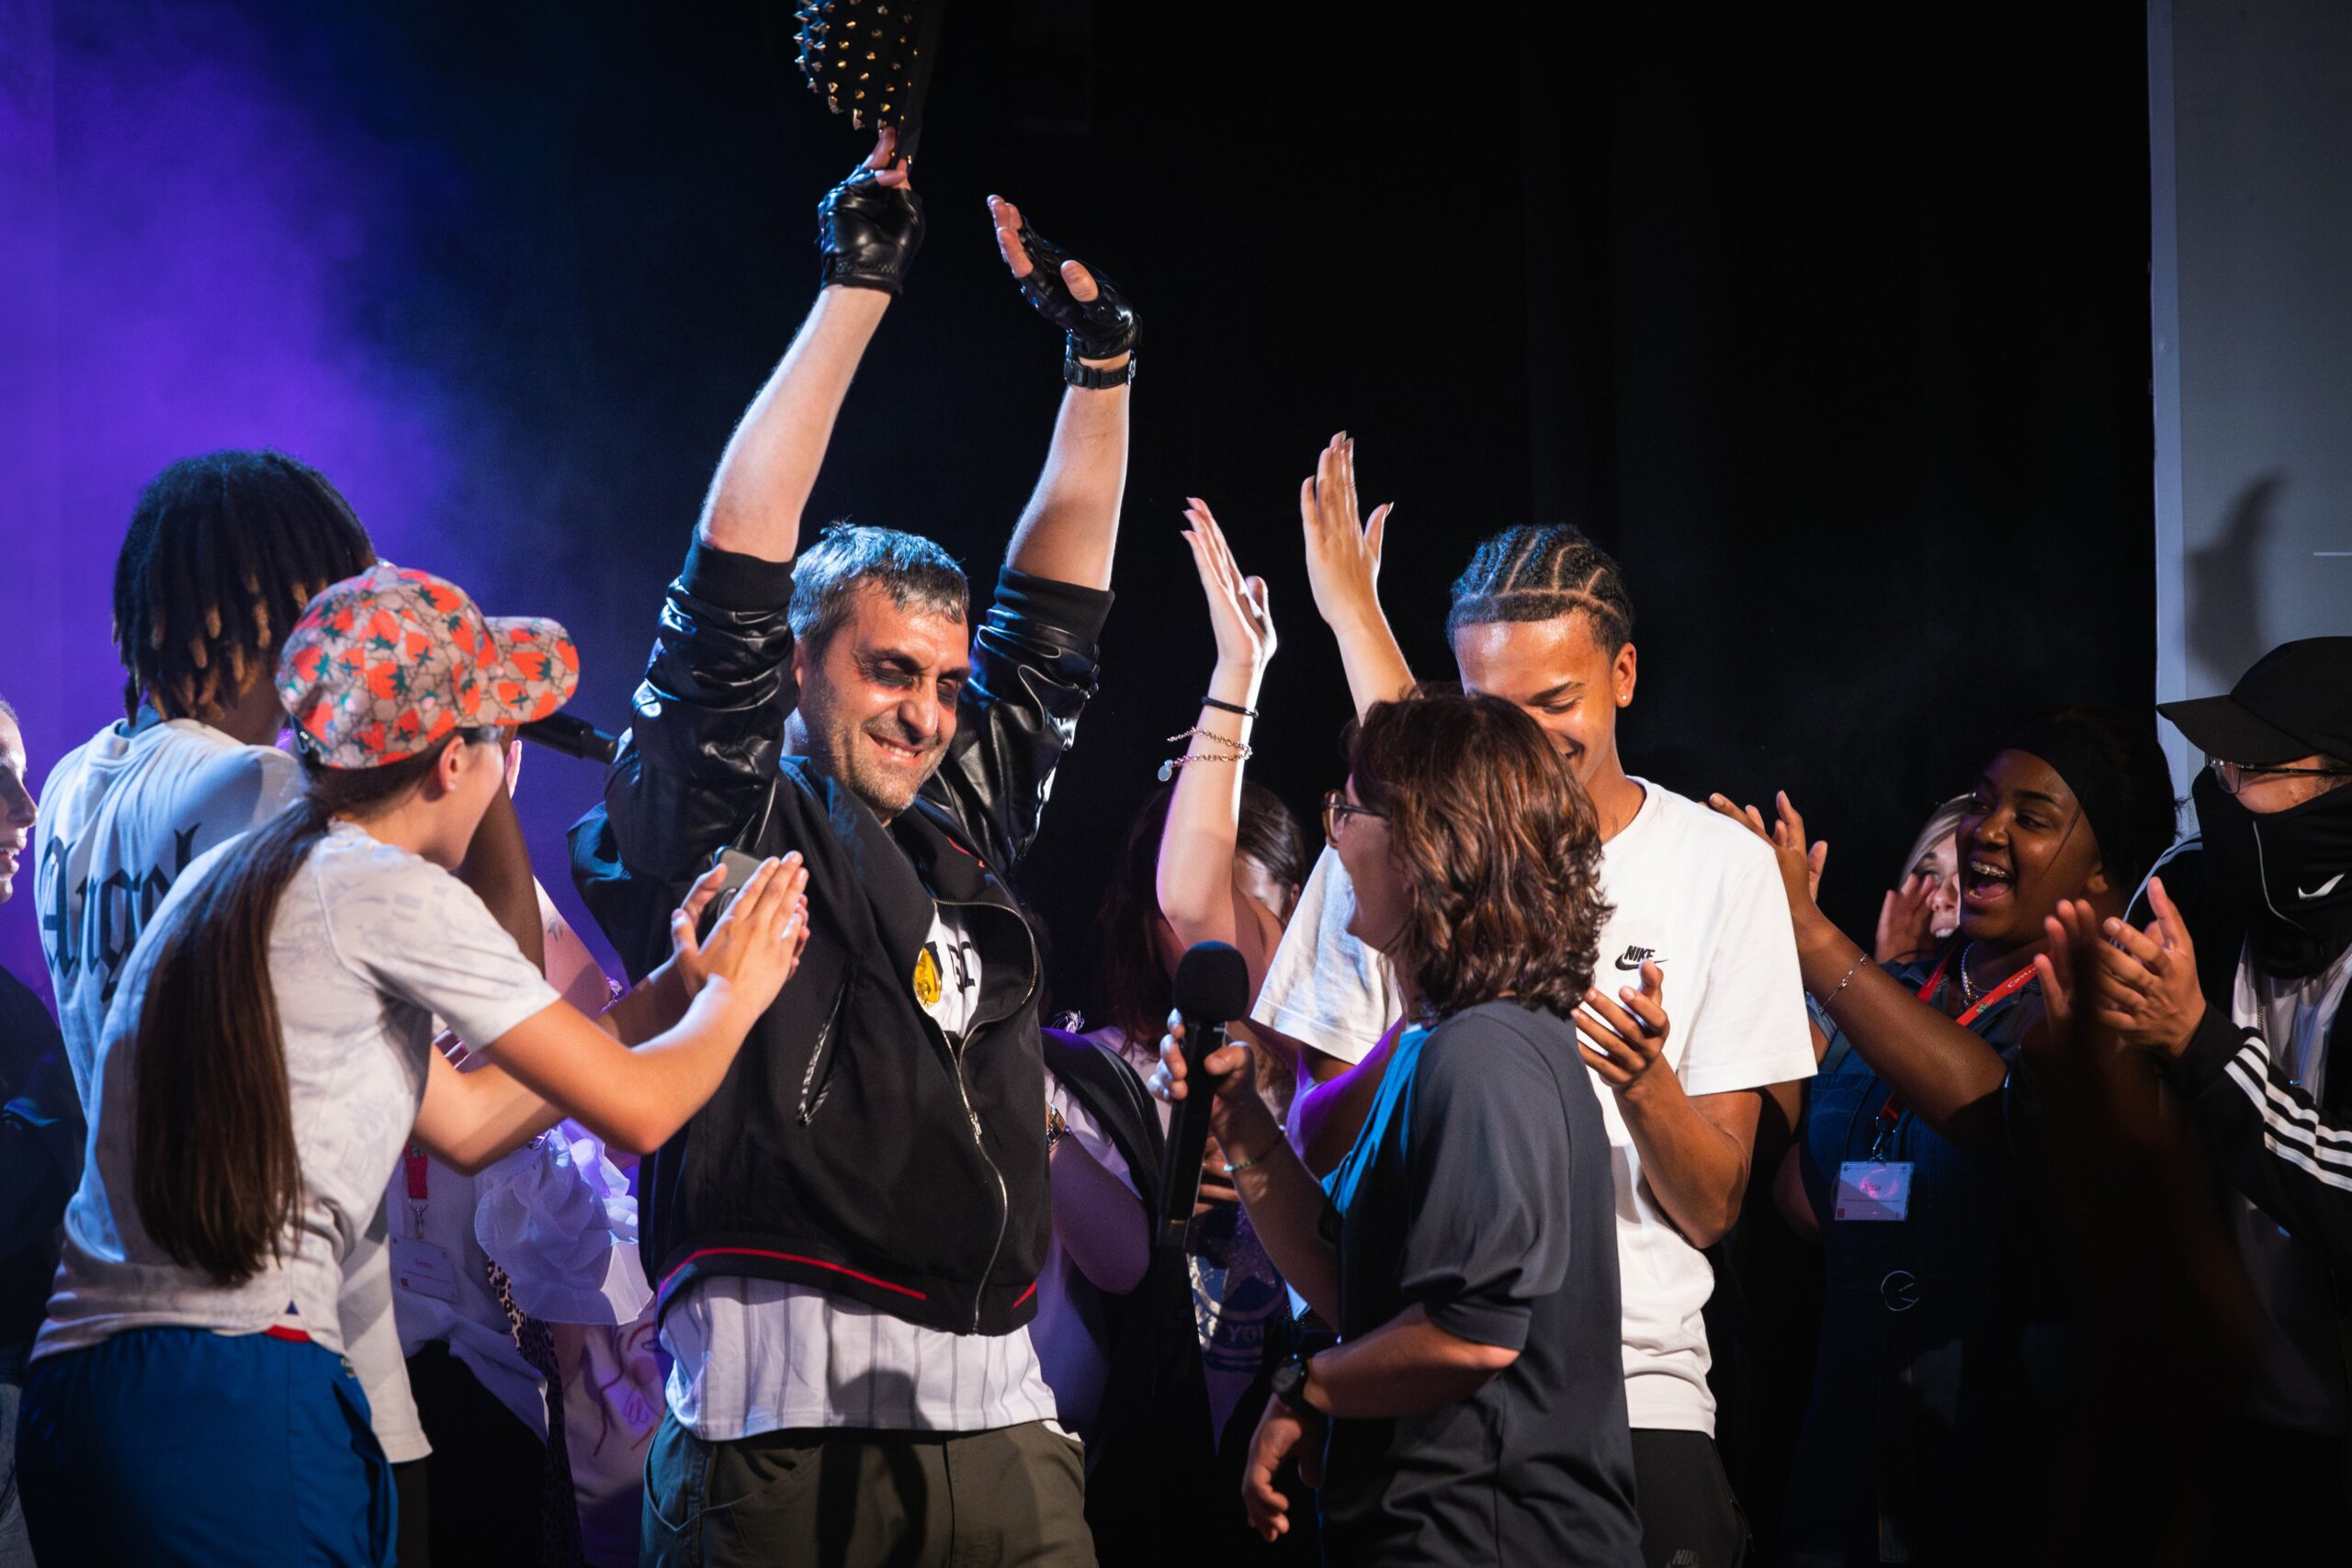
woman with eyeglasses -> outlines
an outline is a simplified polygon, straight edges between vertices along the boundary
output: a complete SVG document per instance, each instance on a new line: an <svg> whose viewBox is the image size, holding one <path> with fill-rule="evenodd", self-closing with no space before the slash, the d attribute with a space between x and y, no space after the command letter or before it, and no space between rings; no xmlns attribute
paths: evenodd
<svg viewBox="0 0 2352 1568"><path fill-rule="evenodd" d="M1324 1184L1312 1176L1256 1091L1246 1048L1227 1045L1203 1061L1213 1122L1252 1221L1286 1280L1340 1335L1337 1346L1298 1356L1278 1371L1243 1490L1253 1521L1270 1540L1289 1530L1288 1502L1270 1481L1291 1451L1319 1469L1325 1561L1358 1564L1468 1562L1634 1564L1642 1561L1619 1327L1618 1269L1610 1140L1572 1016L1589 1004L1630 1037L1663 1040L1668 1025L1653 986L1610 999L1589 991L1602 919L1600 840L1593 807L1540 727L1513 705L1492 697L1444 694L1371 705L1353 741L1348 789L1326 803L1325 821L1355 889L1351 931L1394 963L1409 1016L1355 1145ZM1155 1092L1180 1100L1189 1089L1178 1030L1162 1046Z"/></svg>
<svg viewBox="0 0 2352 1568"><path fill-rule="evenodd" d="M2032 1198L2032 1147L2039 1100L2018 1051L2045 1011L2033 962L2047 945L2044 921L2069 899L2117 915L2173 834L2170 779L2151 720L2074 708L2030 723L1987 760L1957 824L1961 919L1953 939L1924 958L1882 964L1829 922L1814 901L1804 824L1784 795L1770 830L1758 811L1715 804L1773 842L1795 925L1802 975L1829 1037L1799 1143L1804 1193L1823 1244L1828 1284L1811 1404L1792 1471L1781 1533L1783 1561L1796 1564L1981 1563L2030 1553L2040 1512L2037 1491L2015 1460L2048 1433L2064 1404L2070 1350L2059 1281Z"/></svg>

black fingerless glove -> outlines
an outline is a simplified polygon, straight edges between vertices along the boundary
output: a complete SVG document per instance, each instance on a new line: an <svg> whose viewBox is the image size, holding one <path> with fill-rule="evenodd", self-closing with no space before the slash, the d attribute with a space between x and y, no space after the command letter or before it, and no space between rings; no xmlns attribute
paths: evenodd
<svg viewBox="0 0 2352 1568"><path fill-rule="evenodd" d="M1066 332L1069 360L1065 374L1080 359L1102 359L1134 351L1139 337L1139 321L1114 283L1097 269L1088 268L1099 291L1094 300L1080 302L1073 297L1060 272L1067 254L1024 223L1018 234L1033 270L1019 281L1024 294L1042 316ZM1128 378L1126 372L1108 372L1112 384L1123 384Z"/></svg>
<svg viewBox="0 0 2352 1568"><path fill-rule="evenodd" d="M819 209L822 283L880 289L895 296L900 293L906 272L922 240L925 224L920 197L910 188L881 186L876 180L879 170L862 164L824 197Z"/></svg>

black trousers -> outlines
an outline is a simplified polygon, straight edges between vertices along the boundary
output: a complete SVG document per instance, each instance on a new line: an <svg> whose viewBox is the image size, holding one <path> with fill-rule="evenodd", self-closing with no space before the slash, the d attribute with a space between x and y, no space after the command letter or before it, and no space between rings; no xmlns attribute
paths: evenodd
<svg viewBox="0 0 2352 1568"><path fill-rule="evenodd" d="M1713 1438L1697 1431L1634 1428L1631 1434L1637 1488L1637 1507L1643 1529L1643 1551L1646 1568L1735 1568L1746 1559L1749 1543L1747 1522L1729 1484Z"/></svg>
<svg viewBox="0 0 2352 1568"><path fill-rule="evenodd" d="M2301 1432L2247 1419L2231 1429L2226 1440L2211 1454L2214 1524L2203 1560L2216 1565L2340 1562L2352 1542L2352 1490L2347 1487L2346 1438Z"/></svg>
<svg viewBox="0 0 2352 1568"><path fill-rule="evenodd" d="M547 1459L544 1441L485 1388L444 1343L433 1342L408 1359L411 1387L432 1452L424 1461L430 1498L425 1546L432 1561L447 1568L472 1563L497 1563L511 1568L531 1568L542 1562L541 1498ZM401 1568L412 1568L409 1520L401 1520Z"/></svg>

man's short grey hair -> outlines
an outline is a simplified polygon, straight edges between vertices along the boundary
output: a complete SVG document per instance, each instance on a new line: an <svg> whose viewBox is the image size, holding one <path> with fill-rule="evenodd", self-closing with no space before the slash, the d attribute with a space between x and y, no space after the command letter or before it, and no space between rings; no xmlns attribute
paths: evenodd
<svg viewBox="0 0 2352 1568"><path fill-rule="evenodd" d="M956 561L936 543L913 534L876 526L838 522L824 528L815 543L794 558L788 619L796 642L814 652L821 649L846 616L854 590L869 584L887 592L897 608L937 614L960 622L967 620L967 581Z"/></svg>

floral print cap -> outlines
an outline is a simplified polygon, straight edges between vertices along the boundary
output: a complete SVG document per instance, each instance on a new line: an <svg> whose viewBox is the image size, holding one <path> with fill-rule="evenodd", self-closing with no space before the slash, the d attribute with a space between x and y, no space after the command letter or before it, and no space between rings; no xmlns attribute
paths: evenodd
<svg viewBox="0 0 2352 1568"><path fill-rule="evenodd" d="M367 769L417 756L456 729L524 724L548 717L571 695L578 680L577 649L560 624L537 617L486 618L465 592L443 578L381 561L368 571L329 586L311 601L281 650L277 675L278 694L304 747L330 769Z"/></svg>

